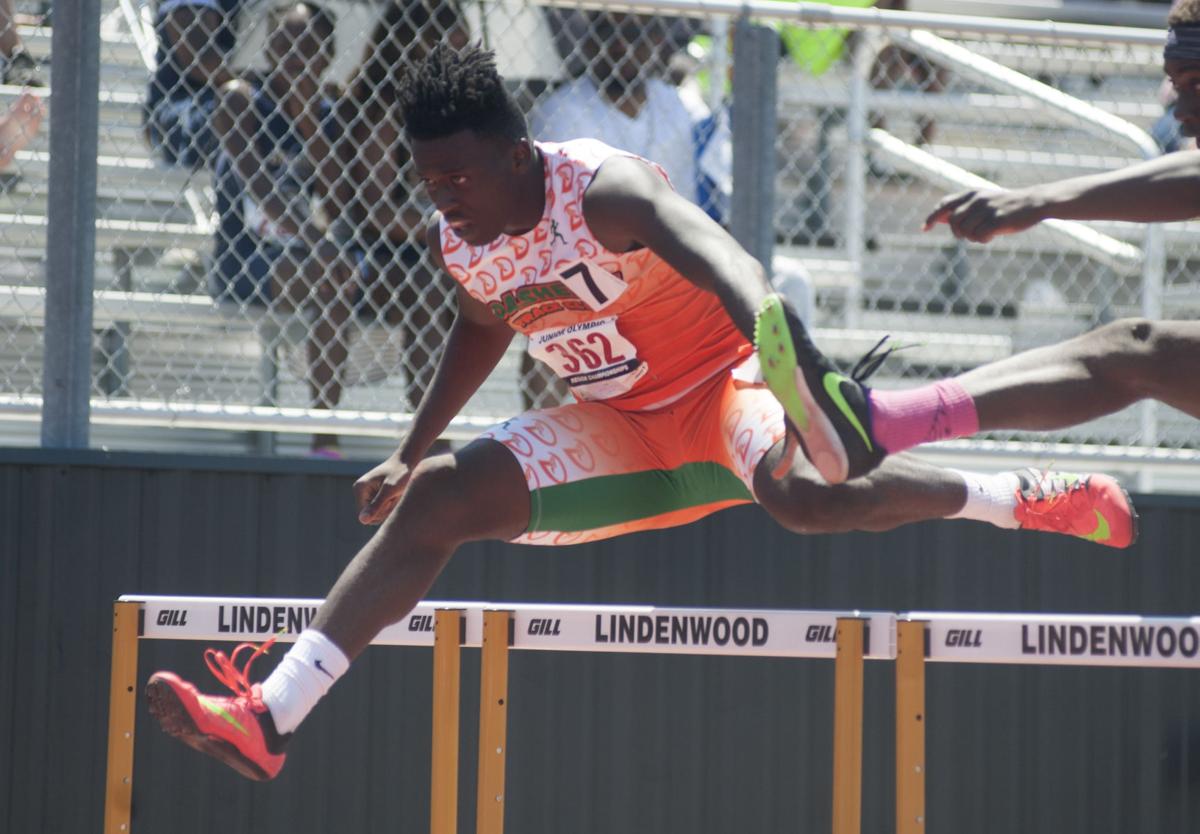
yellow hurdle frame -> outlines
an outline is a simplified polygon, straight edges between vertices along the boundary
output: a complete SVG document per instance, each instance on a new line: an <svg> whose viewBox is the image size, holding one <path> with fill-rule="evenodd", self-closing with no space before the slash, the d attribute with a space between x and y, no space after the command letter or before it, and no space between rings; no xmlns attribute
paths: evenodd
<svg viewBox="0 0 1200 834"><path fill-rule="evenodd" d="M513 641L513 612L506 610L488 610L483 613L476 810L477 834L504 834L509 652ZM462 609L436 609L434 631L430 833L458 834L458 789L461 697L461 649L465 642L465 620ZM833 834L861 834L863 712L863 668L868 638L865 618L838 618L835 669L833 764ZM131 834L138 649L142 602L115 602L114 607L104 834ZM897 834L919 834L924 831L924 690L925 624L916 622L898 623L897 712Z"/></svg>

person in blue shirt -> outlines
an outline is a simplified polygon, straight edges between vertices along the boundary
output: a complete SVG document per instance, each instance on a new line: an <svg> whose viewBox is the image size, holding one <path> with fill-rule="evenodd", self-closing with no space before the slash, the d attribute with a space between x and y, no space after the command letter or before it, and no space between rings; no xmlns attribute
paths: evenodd
<svg viewBox="0 0 1200 834"><path fill-rule="evenodd" d="M162 161L168 164L192 168L207 167L214 162L219 144L212 125L218 90L236 78L229 62L236 43L236 27L242 0L163 0L158 6L155 24L157 40L156 69L150 80L143 111L143 123L146 139Z"/></svg>
<svg viewBox="0 0 1200 834"><path fill-rule="evenodd" d="M320 205L327 199L339 165L332 150L340 135L332 100L322 88L322 77L335 58L335 18L330 12L310 3L299 3L280 11L267 42L268 67L261 81L235 79L222 88L212 122L221 147L215 173L219 222L215 238L209 289L217 300L289 311L312 311L313 321L309 341L309 384L315 406L330 407L327 395L345 359L345 351L329 348L349 316L346 304L337 303L344 289L329 279L326 264L337 255L325 240Z"/></svg>
<svg viewBox="0 0 1200 834"><path fill-rule="evenodd" d="M470 36L461 11L455 0L394 0L384 8L364 48L362 59L336 109L340 135L334 147L339 172L326 207L330 220L325 239L336 248L339 257L327 262L328 278L341 286L351 282L362 288L362 301L354 309L360 321L385 321L398 327L403 339L407 405L415 410L429 385L434 356L451 324L453 306L447 286L422 259L424 247L420 240L425 221L423 207L414 196L415 184L409 176L410 161L398 114L397 93L405 73L441 40L465 47ZM341 382L335 375L324 392L325 401L337 404ZM333 456L338 438L328 435L315 438L315 445ZM325 346L329 354L345 349L340 343Z"/></svg>

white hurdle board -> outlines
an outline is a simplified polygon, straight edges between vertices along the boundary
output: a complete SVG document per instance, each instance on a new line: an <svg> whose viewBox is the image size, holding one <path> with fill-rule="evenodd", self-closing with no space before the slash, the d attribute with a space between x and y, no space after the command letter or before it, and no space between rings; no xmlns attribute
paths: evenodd
<svg viewBox="0 0 1200 834"><path fill-rule="evenodd" d="M923 621L927 623L927 659L932 662L998 663L1029 665L1109 666L1176 668L1200 668L1200 617L1155 617L1128 615L1080 615L999 613L907 612L897 618L903 621Z"/></svg>
<svg viewBox="0 0 1200 834"><path fill-rule="evenodd" d="M480 646L484 610L504 610L512 613L511 649L522 650L747 656L831 659L836 656L836 627L838 618L860 618L867 621L867 659L896 659L896 620L927 622L927 661L942 662L1041 665L1200 668L1200 618L1016 613L923 612L687 608L628 605L574 605L461 601L423 601L407 616L380 632L372 645L433 647L434 612L443 608L463 611L463 646ZM124 595L119 601L141 603L140 638L239 642L262 641L274 636L281 642L292 642L311 622L322 600L308 599Z"/></svg>
<svg viewBox="0 0 1200 834"><path fill-rule="evenodd" d="M866 658L888 660L895 658L895 614L890 612L749 609L743 610L620 605L605 606L447 601L423 601L407 616L382 631L371 645L434 646L434 613L441 608L463 611L465 646L480 646L484 610L509 610L513 616L512 649L531 650L813 658L835 658L837 619L858 617L867 621ZM142 604L139 636L144 639L227 641L262 641L274 636L281 642L291 642L312 622L321 599L239 598L123 595L118 601Z"/></svg>

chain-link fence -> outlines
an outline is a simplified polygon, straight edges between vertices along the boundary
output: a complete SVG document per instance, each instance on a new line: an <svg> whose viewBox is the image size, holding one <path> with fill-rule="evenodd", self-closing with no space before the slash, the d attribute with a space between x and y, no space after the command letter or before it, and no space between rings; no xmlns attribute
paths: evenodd
<svg viewBox="0 0 1200 834"><path fill-rule="evenodd" d="M41 336L40 305L21 303L18 289L44 284L45 234L45 187L49 164L45 130L47 77L39 59L46 52L47 32L40 24L42 8L21 4L15 9L0 9L0 85L3 101L0 105L0 241L4 253L0 260L0 281L6 288L0 291L0 351L4 357L0 364L0 392L22 399L41 392Z"/></svg>
<svg viewBox="0 0 1200 834"><path fill-rule="evenodd" d="M393 100L402 71L436 42L478 40L496 49L501 70L519 92L537 139L593 136L664 163L676 187L724 223L731 223L735 124L759 106L753 97L733 103L733 17L695 12L634 15L508 0L278 5L260 0L103 0L91 399L93 420L313 433L317 446L339 433L395 434L421 395L454 312L453 292L427 259L421 233L428 209L410 175ZM755 19L777 28L774 194L758 200L773 229L773 280L807 312L821 345L836 358L852 361L885 332L911 346L887 362L879 384L900 384L955 373L1126 315L1195 316L1200 297L1194 282L1200 226L1190 222L1156 230L1121 224L1063 224L977 246L957 242L941 229L922 234L920 222L941 196L975 177L1013 186L1124 166L1175 142L1161 96L1161 32L1010 24L864 11L840 27L776 20L764 11ZM0 175L0 416L27 415L42 397L47 155L40 89L15 75L0 88L21 146ZM1137 408L1048 440L1165 450L1195 460L1200 438L1195 422L1164 408ZM457 436L526 407L566 396L514 348L464 412ZM48 75L49 29L31 12L17 20L25 54ZM14 131L0 125L0 152Z"/></svg>

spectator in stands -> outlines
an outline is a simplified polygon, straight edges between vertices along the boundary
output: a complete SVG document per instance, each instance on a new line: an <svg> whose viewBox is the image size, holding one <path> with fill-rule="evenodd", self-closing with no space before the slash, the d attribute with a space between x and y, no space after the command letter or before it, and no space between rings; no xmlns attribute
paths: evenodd
<svg viewBox="0 0 1200 834"><path fill-rule="evenodd" d="M565 39L578 48L578 74L535 105L529 117L534 137L544 141L563 141L585 135L649 159L662 160L676 191L694 202L696 198L696 179L691 130L699 114L691 113L676 88L662 79L671 53L682 46L669 21L660 17L603 12L592 12L565 19L562 32L578 31L582 19L582 37ZM574 56L569 52L563 56L569 70Z"/></svg>
<svg viewBox="0 0 1200 834"><path fill-rule="evenodd" d="M44 110L40 97L26 90L10 105L6 113L0 117L0 171L7 169L19 151L26 147L36 135L44 115Z"/></svg>
<svg viewBox="0 0 1200 834"><path fill-rule="evenodd" d="M313 403L320 408L337 404L330 392L341 392L335 381L344 353L329 354L326 348L348 317L347 308L360 298L354 287L339 287L328 280L325 265L337 256L325 241L318 207L327 197L338 166L332 148L338 137L333 101L322 88L322 77L335 56L335 20L331 13L311 3L299 3L277 12L267 42L267 69L262 81L232 80L222 89L212 123L222 149L215 169L219 223L215 238L211 290L219 300L312 314L313 324L309 339L309 382ZM317 437L313 451L323 448Z"/></svg>
<svg viewBox="0 0 1200 834"><path fill-rule="evenodd" d="M1180 130L1180 126L1175 114L1177 96L1169 79L1165 79L1159 90L1159 99L1163 106L1163 112L1148 131L1159 146L1163 153L1172 153L1179 150L1192 149L1196 147L1195 139L1191 137L1185 137Z"/></svg>
<svg viewBox="0 0 1200 834"><path fill-rule="evenodd" d="M16 26L13 0L0 0L0 83L16 86L40 87L45 85L36 60L25 48Z"/></svg>
<svg viewBox="0 0 1200 834"><path fill-rule="evenodd" d="M661 17L603 12L560 12L550 16L565 69L574 76L536 104L530 114L531 134L540 141L562 141L586 136L646 158L660 160L677 192L693 202L698 201L694 125L708 113L691 113L676 87L662 80L672 53L685 45L688 38L673 30L671 22ZM546 407L566 400L566 388L526 354L522 354L522 394L526 407Z"/></svg>
<svg viewBox="0 0 1200 834"><path fill-rule="evenodd" d="M811 121L815 135L810 162L804 176L800 198L792 206L803 227L790 234L789 242L798 245L828 247L836 246L838 242L829 229L830 204L835 176L831 169L833 149L832 132L842 118L841 109L821 105L814 108ZM847 56L847 44L850 34L844 29L829 27L823 28L786 24L780 27L780 36L785 53L800 71L813 78L820 78ZM818 0L830 5L861 7L874 5L874 0Z"/></svg>
<svg viewBox="0 0 1200 834"><path fill-rule="evenodd" d="M1172 153L1176 151L1196 148L1196 141L1194 137L1185 137L1176 116L1177 95L1170 78L1164 78L1157 95L1164 110L1148 131L1164 153ZM1173 0L1171 12L1185 1L1187 0Z"/></svg>
<svg viewBox="0 0 1200 834"><path fill-rule="evenodd" d="M946 70L934 64L923 56L912 52L893 43L888 43L876 54L870 73L870 84L876 90L903 89L926 93L939 93L945 88ZM936 131L935 121L928 115L916 114L915 118L918 134L914 141L918 145L932 144ZM901 11L908 11L908 0L877 0L877 8ZM872 127L886 129L884 116L872 113ZM874 174L891 174L881 170L878 165L871 165Z"/></svg>
<svg viewBox="0 0 1200 834"><path fill-rule="evenodd" d="M329 407L340 401L341 384L336 371L348 353L344 328L329 326L348 319L351 315L344 292L333 292L351 284L365 288L366 296L359 314L401 325L403 330L409 407L416 408L428 384L442 337L449 329L453 313L441 276L423 263L421 241L423 213L413 200L406 174L409 164L396 104L398 87L407 67L422 60L428 51L443 38L457 48L467 45L468 33L456 4L437 0L397 0L386 7L364 50L363 59L337 112L341 136L334 149L339 172L329 204L333 218L326 237L333 247L325 247L327 276L322 304L330 305L320 328L330 328L327 337L313 341L322 343L324 362L331 366L319 374L326 382L322 400ZM314 439L315 446L329 452L337 447L337 437L324 434Z"/></svg>
<svg viewBox="0 0 1200 834"><path fill-rule="evenodd" d="M146 139L162 160L169 164L195 168L209 166L215 161L219 143L213 129L213 118L218 91L237 76L228 64L235 45L235 28L243 0L161 0L158 6L155 27L157 37L156 70L149 83L143 116Z"/></svg>

